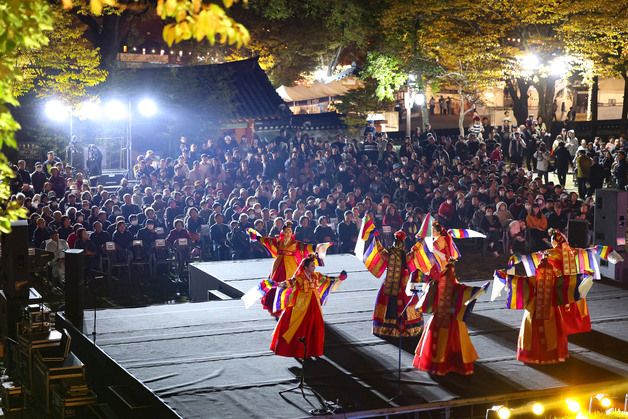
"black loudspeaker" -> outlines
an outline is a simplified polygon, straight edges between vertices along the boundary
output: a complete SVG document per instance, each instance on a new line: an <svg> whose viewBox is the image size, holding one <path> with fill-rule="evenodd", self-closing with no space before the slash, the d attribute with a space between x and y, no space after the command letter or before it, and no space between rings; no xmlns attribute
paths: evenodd
<svg viewBox="0 0 628 419"><path fill-rule="evenodd" d="M626 243L626 225L628 213L628 192L615 189L597 189L595 193L594 230L593 240L594 244L607 245L617 249L622 250Z"/></svg>
<svg viewBox="0 0 628 419"><path fill-rule="evenodd" d="M587 248L589 244L588 235L588 223L584 220L569 220L568 225L568 230L567 235L569 244L571 247L582 248Z"/></svg>
<svg viewBox="0 0 628 419"><path fill-rule="evenodd" d="M121 181L126 175L126 173L114 173L110 174L103 174L99 176L93 176L89 178L89 182L91 187L95 187L99 185L108 186L119 186Z"/></svg>
<svg viewBox="0 0 628 419"><path fill-rule="evenodd" d="M70 249L65 251L65 314L67 319L78 329L82 331L83 327L84 295L84 279L85 275L84 264L84 250L80 249Z"/></svg>
<svg viewBox="0 0 628 419"><path fill-rule="evenodd" d="M11 223L11 233L0 235L1 260L0 269L1 286L9 300L14 299L27 300L29 291L29 257L28 248L29 244L28 231L28 225L26 220L19 220Z"/></svg>

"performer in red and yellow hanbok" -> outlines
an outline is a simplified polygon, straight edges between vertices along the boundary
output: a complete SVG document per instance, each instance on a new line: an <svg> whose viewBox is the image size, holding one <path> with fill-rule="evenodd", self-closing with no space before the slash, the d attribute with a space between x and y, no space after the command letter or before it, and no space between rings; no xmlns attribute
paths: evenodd
<svg viewBox="0 0 628 419"><path fill-rule="evenodd" d="M489 283L481 287L472 287L459 283L456 277L453 263L448 263L443 271L439 272L438 276L428 284L424 293L420 300L418 305L423 313L432 313L433 315L426 323L425 330L416 349L413 363L414 367L436 375L444 375L450 372L454 372L464 375L468 375L473 373L474 362L478 357L469 337L465 322L466 317L471 311L475 301L487 288Z"/></svg>
<svg viewBox="0 0 628 419"><path fill-rule="evenodd" d="M380 336L396 337L400 336L416 336L420 334L423 326L423 321L420 311L410 301L415 297L406 292L410 274L407 261L413 257L411 254L406 254L405 247L406 234L402 231L397 231L394 236L394 244L389 248L384 248L378 238L374 235L370 244L364 253L363 260L368 270L379 279L386 270L386 276L377 294L373 317L373 334ZM365 223L372 223L372 219L367 219Z"/></svg>
<svg viewBox="0 0 628 419"><path fill-rule="evenodd" d="M577 249L572 248L563 234L556 230L550 230L552 249L547 251L549 263L557 269L564 275L574 275L583 272L578 265L577 260ZM585 298L582 298L577 301L558 308L564 331L567 335L579 333L585 333L591 331L591 321L588 306Z"/></svg>
<svg viewBox="0 0 628 419"><path fill-rule="evenodd" d="M312 255L305 258L301 263L300 267L294 277L279 283L278 287L283 290L290 290L291 292L286 305L273 332L270 348L276 355L301 358L323 356L324 338L324 324L321 306L325 301L330 291L334 289L336 285L347 277L346 271L342 271L339 277L329 277L315 271L316 263L316 256Z"/></svg>
<svg viewBox="0 0 628 419"><path fill-rule="evenodd" d="M281 282L293 277L301 261L308 255L314 253L316 249L313 245L300 242L294 238L292 226L292 222L286 222L279 237L263 237L255 229L249 229L248 232L252 240L256 240L266 247L274 259L272 270L268 278L260 283L259 288L262 294L261 302L263 307L272 314L278 315L278 313L273 309L276 291L276 285ZM330 244L326 244L328 248Z"/></svg>
<svg viewBox="0 0 628 419"><path fill-rule="evenodd" d="M525 363L546 364L556 363L565 361L568 356L568 345L567 336L558 308L574 302L585 296L590 286L591 274L564 275L550 263L547 257L543 257L536 270L536 275L532 277L513 275L507 275L505 271L499 271L495 275L501 277L508 292L506 308L525 310L518 339L517 352L517 359Z"/></svg>

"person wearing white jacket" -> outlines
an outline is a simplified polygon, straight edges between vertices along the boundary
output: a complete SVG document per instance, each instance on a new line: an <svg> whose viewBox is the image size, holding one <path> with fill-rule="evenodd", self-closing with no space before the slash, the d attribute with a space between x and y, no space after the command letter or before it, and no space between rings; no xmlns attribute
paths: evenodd
<svg viewBox="0 0 628 419"><path fill-rule="evenodd" d="M543 177L545 183L547 184L549 180L550 153L546 149L545 144L541 143L538 150L535 152L534 156L537 162L536 166L537 172L539 177Z"/></svg>

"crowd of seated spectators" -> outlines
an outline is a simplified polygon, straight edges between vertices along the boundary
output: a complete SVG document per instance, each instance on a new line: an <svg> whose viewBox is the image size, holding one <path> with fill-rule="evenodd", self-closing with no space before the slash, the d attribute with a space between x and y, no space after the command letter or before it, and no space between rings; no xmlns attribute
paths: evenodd
<svg viewBox="0 0 628 419"><path fill-rule="evenodd" d="M554 138L541 123L531 119L517 128L507 122L497 128L477 118L465 138L440 136L428 126L396 144L369 126L360 140L338 135L334 138L315 138L299 131L289 135L285 130L272 140L258 137L235 139L228 135L193 144L183 137L179 156L164 157L150 150L139 156L132 169L134 181L123 179L115 190L101 186L90 187L88 174L61 161L52 150L45 160L30 167L21 159L15 167L15 178L11 181L12 197L28 210L31 245L42 248L82 248L95 267L103 254L106 242L114 242L121 258L132 257L132 244L139 240L147 253L160 239L173 248L184 238L203 261L268 257L266 250L258 243L250 241L246 229L253 228L263 235L277 235L286 221L294 222L296 239L307 243L334 242L329 252L352 253L356 242L362 217L370 212L386 241L399 228L407 233L407 245L411 247L424 216L429 212L449 228L471 228L486 233L486 247L495 254L535 251L549 246L547 231L550 227L565 232L569 219L583 220L592 229L594 189L608 186L626 189L626 142L624 137L578 139L573 131L564 131ZM565 190L568 176L573 176L574 191Z"/></svg>

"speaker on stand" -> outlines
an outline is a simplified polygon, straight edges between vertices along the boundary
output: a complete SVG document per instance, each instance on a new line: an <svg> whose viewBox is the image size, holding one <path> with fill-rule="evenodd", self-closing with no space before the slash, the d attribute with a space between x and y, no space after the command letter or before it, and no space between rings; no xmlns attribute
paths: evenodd
<svg viewBox="0 0 628 419"><path fill-rule="evenodd" d="M616 189L597 189L595 193L594 227L593 236L593 243L596 245L606 245L611 247L615 250L624 258L624 262L613 264L603 260L600 261L600 271L603 277L620 282L628 283L628 264L626 250L626 240L628 213L628 192Z"/></svg>

